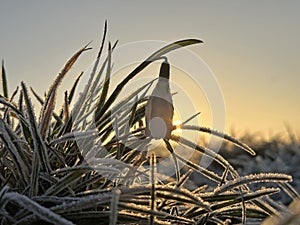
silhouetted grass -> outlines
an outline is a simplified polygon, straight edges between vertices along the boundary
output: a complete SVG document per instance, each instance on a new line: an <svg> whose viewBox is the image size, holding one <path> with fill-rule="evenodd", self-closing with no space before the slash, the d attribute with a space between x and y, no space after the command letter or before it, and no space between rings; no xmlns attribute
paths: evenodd
<svg viewBox="0 0 300 225"><path fill-rule="evenodd" d="M3 94L0 98L1 109L0 128L0 187L0 224L156 224L238 224L242 223L259 224L270 215L274 215L286 210L285 206L271 200L269 196L285 190L294 198L299 195L287 183L292 181L291 173L276 173L276 169L268 171L261 170L259 174L249 168L250 163L272 167L269 163L250 156L243 171L239 171L237 163L229 163L234 157L224 157L223 152L218 153L199 144L173 134L170 140L165 140L165 147L172 155L175 176L171 177L157 170L156 165L157 159L154 153L149 159L145 150L152 139L144 135L145 128L141 122L145 116L145 106L149 96L148 90L154 81L142 85L130 95L117 102L116 100L121 91L131 80L150 64L170 52L185 46L202 43L202 41L194 39L181 40L170 44L155 52L125 77L109 95L111 71L111 56L116 45L108 44L108 54L101 65L99 64L105 44L106 25L104 36L92 71L85 87L79 96L74 97L75 90L82 74L75 81L72 89L65 93L63 106L59 112L54 112L58 88L72 66L85 51L89 49L87 44L73 55L54 80L47 93L46 98L42 97L31 88L32 93L23 81L20 87L9 97L4 62L2 66ZM207 133L217 136L245 151L236 157L244 157L255 154L254 150L244 143L228 135L206 128L183 124L181 128ZM173 150L176 143L213 159L216 168L205 168ZM31 96L37 99L41 106L41 111L36 113L32 103ZM263 160L273 156L276 162L277 157L270 146L270 151L264 151ZM208 181L202 186L196 185L195 178ZM179 171L179 164L184 164L186 169ZM278 149L276 154L280 155L282 150Z"/></svg>

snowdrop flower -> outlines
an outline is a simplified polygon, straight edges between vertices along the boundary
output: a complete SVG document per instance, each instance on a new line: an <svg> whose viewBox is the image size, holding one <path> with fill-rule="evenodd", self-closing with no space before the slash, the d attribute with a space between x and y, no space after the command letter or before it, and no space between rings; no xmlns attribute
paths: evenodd
<svg viewBox="0 0 300 225"><path fill-rule="evenodd" d="M166 58L162 64L160 69L159 78L157 83L148 101L145 109L146 127L146 136L149 136L155 139L170 139L171 133L173 129L173 119L174 109L172 100L172 96L170 92L169 80L170 72L170 66Z"/></svg>

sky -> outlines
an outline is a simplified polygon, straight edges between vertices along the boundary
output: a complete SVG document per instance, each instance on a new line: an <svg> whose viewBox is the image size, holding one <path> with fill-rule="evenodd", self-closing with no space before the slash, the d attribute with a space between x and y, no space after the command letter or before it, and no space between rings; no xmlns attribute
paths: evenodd
<svg viewBox="0 0 300 225"><path fill-rule="evenodd" d="M64 80L61 89L68 89L79 72L89 67L94 59L102 36L104 21L108 20L108 39L112 42L119 40L120 46L130 43L156 41L168 43L185 38L196 38L205 41L201 45L187 47L191 51L198 56L209 68L214 75L222 91L226 108L226 128L227 132L248 133L257 133L269 136L287 132L287 125L295 134L300 134L300 69L298 60L300 59L300 26L299 1L279 1L275 0L251 1L169 1L99 1L93 0L85 1L73 0L51 1L33 1L0 0L0 58L4 60L9 82L10 94L23 81L42 95L48 88L55 75L59 72L69 57L91 40L92 51L86 52L72 70L68 78ZM136 54L150 55L156 49L140 48ZM130 54L134 55L137 49L133 48ZM202 115L205 120L205 111L200 110ZM118 62L118 58L114 56L113 61ZM192 96L195 102L198 97Z"/></svg>

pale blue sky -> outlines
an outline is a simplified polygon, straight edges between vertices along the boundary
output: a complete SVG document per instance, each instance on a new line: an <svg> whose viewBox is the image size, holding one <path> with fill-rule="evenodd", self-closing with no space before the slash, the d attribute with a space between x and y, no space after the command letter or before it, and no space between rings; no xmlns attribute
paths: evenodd
<svg viewBox="0 0 300 225"><path fill-rule="evenodd" d="M148 40L160 40L168 42L184 38L198 38L205 41L203 46L190 48L206 62L213 71L217 78L223 91L227 109L228 130L233 127L240 131L248 130L254 132L259 131L275 133L284 131L284 122L288 123L295 131L300 132L300 69L299 65L300 53L300 13L300 1L166 1L83 1L73 0L51 1L28 1L0 0L0 58L5 60L11 92L23 80L29 85L35 87L40 94L47 90L49 83L72 54L89 41L93 40L92 47L96 48L101 37L104 21L108 19L108 39L112 41L119 40L121 44L137 41ZM79 62L72 72L72 79L80 71L90 65L95 55L96 50L87 53L81 57ZM66 80L63 87L68 88L71 83Z"/></svg>

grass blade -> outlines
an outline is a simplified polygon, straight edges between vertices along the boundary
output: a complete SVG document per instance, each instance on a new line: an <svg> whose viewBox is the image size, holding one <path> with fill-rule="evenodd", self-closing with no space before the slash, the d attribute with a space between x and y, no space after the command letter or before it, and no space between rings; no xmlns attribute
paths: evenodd
<svg viewBox="0 0 300 225"><path fill-rule="evenodd" d="M49 89L46 99L41 111L40 116L40 122L39 126L41 133L42 137L45 137L51 120L53 111L55 106L56 98L56 93L59 86L65 76L83 52L88 50L91 49L86 47L89 45L86 45L73 55L67 62L61 71L57 76L53 83Z"/></svg>
<svg viewBox="0 0 300 225"><path fill-rule="evenodd" d="M36 215L43 220L48 222L51 223L65 225L73 225L73 223L72 222L67 220L59 215L53 212L49 209L44 207L33 201L29 198L23 195L18 194L13 192L14 193L8 192L10 193L5 193L4 198L9 199L7 200L12 201L19 205L25 209Z"/></svg>
<svg viewBox="0 0 300 225"><path fill-rule="evenodd" d="M218 163L225 169L228 167L228 170L233 177L239 177L238 173L236 171L230 163L219 154L216 153L210 149L207 148L203 146L201 146L186 139L185 138L174 135L171 135L171 139L174 141L182 144L196 150L204 155L209 157L213 160Z"/></svg>
<svg viewBox="0 0 300 225"><path fill-rule="evenodd" d="M107 97L109 87L111 72L111 45L109 42L108 55L108 59L106 75L104 82L104 84L102 88L102 92L97 103L95 114L95 119L97 122L100 118L101 116L102 115L98 113L101 112L101 109L103 106Z"/></svg>
<svg viewBox="0 0 300 225"><path fill-rule="evenodd" d="M11 129L10 127L6 125L4 121L0 118L0 128L1 132L0 136L2 140L2 141L11 155L11 157L17 169L19 178L18 180L23 184L23 188L24 188L28 185L29 181L29 177L30 169L29 163L26 159L28 158L26 157L25 156L24 151L20 145L19 143L21 142Z"/></svg>
<svg viewBox="0 0 300 225"><path fill-rule="evenodd" d="M162 48L155 52L150 56L143 62L138 66L121 82L120 82L106 102L99 113L100 115L104 114L115 100L125 85L134 77L144 69L150 64L158 59L165 54L172 51L185 46L196 44L203 43L201 40L193 39L187 39L185 40L177 41L166 46Z"/></svg>
<svg viewBox="0 0 300 225"><path fill-rule="evenodd" d="M206 127L201 127L189 125L185 125L181 126L181 129L193 130L197 130L203 132L211 134L224 139L231 142L240 148L244 150L250 154L254 156L255 155L256 155L255 151L247 145L241 142L235 138L231 136L221 132L214 130L211 129Z"/></svg>
<svg viewBox="0 0 300 225"><path fill-rule="evenodd" d="M115 189L113 192L111 201L110 206L110 220L109 225L116 225L118 221L118 206L119 200L121 193L122 192L118 189Z"/></svg>
<svg viewBox="0 0 300 225"><path fill-rule="evenodd" d="M155 177L156 175L156 156L155 154L151 154L150 161L150 178L151 192L151 196L150 209L153 211L157 210L156 209L156 193L155 189L156 181ZM154 224L155 218L153 215L150 215L149 220L150 225L152 225Z"/></svg>
<svg viewBox="0 0 300 225"><path fill-rule="evenodd" d="M217 194L222 193L245 184L255 183L262 182L276 182L274 183L283 182L290 182L292 181L292 177L288 175L284 174L274 173L262 173L258 174L253 174L237 178L233 180L229 181L225 184L215 189L215 193Z"/></svg>
<svg viewBox="0 0 300 225"><path fill-rule="evenodd" d="M77 77L70 91L70 93L68 97L68 103L71 104L72 100L78 84L80 80L83 75L84 72L81 72Z"/></svg>
<svg viewBox="0 0 300 225"><path fill-rule="evenodd" d="M38 160L41 165L42 171L46 171L47 172L51 171L48 154L47 148L44 141L43 140L39 129L36 120L35 115L32 104L29 98L27 89L24 83L22 81L21 85L22 87L22 91L24 98L25 102L30 126L29 125L31 136L33 141L34 153L38 155L38 158L35 159ZM33 173L37 173L34 170L37 169L38 171L38 168L33 168L33 172Z"/></svg>
<svg viewBox="0 0 300 225"><path fill-rule="evenodd" d="M8 89L7 80L5 68L4 64L4 60L2 60L2 84L3 96L8 99L9 95L8 97Z"/></svg>
<svg viewBox="0 0 300 225"><path fill-rule="evenodd" d="M179 182L180 178L180 171L179 166L176 155L172 146L168 140L164 139L164 141L166 145L167 148L171 154L174 162L175 167L175 171L177 182Z"/></svg>

